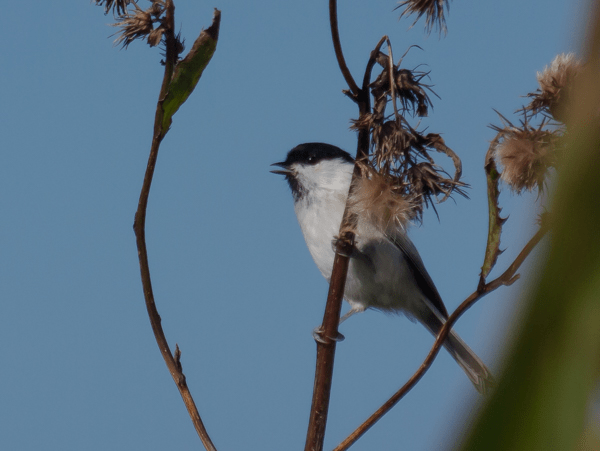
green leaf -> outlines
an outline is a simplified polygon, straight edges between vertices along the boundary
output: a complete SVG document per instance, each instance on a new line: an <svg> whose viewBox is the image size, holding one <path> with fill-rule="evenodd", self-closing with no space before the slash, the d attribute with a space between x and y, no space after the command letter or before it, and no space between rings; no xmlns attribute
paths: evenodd
<svg viewBox="0 0 600 451"><path fill-rule="evenodd" d="M162 127L163 133L166 133L172 122L172 117L193 91L197 84L204 70L215 52L218 38L221 14L219 10L215 9L212 25L207 29L202 31L189 52L176 66L166 95L162 101L163 114Z"/></svg>
<svg viewBox="0 0 600 451"><path fill-rule="evenodd" d="M598 125L598 105L600 101L600 85L597 80L600 69L600 20L597 19L595 30L596 39L590 46L585 69L577 78L573 103L573 116L567 124L569 141L559 171L558 183L552 205L552 229L546 261L540 265L537 285L522 310L522 318L513 329L511 350L504 362L497 390L487 402L478 418L471 422L474 427L460 449L464 451L491 451L576 450L587 440L585 433L590 421L599 421L590 417L590 403L597 400L597 389L600 376L600 241L599 237L600 207L598 200L598 175L600 171L600 129Z"/></svg>

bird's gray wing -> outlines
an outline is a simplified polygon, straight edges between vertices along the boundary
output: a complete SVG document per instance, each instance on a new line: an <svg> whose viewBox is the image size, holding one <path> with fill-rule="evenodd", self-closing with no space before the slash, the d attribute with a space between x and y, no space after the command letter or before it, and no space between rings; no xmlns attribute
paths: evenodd
<svg viewBox="0 0 600 451"><path fill-rule="evenodd" d="M444 319L448 319L448 313L444 304L430 276L425 268L424 264L415 246L405 233L398 231L398 232L386 234L387 238L399 248L406 257L407 261L419 288L443 317Z"/></svg>

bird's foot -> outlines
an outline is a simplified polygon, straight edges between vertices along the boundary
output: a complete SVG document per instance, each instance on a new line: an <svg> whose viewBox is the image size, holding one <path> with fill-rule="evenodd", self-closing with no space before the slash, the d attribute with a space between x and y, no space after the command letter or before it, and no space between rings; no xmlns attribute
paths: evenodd
<svg viewBox="0 0 600 451"><path fill-rule="evenodd" d="M345 339L344 335L338 332L336 337L328 337L323 335L323 330L322 326L319 326L314 329L312 334L315 341L319 343L325 344L329 344L332 342L340 342Z"/></svg>
<svg viewBox="0 0 600 451"><path fill-rule="evenodd" d="M353 257L356 251L354 240L350 240L342 234L342 236L334 236L332 243L332 248L335 253L345 257Z"/></svg>

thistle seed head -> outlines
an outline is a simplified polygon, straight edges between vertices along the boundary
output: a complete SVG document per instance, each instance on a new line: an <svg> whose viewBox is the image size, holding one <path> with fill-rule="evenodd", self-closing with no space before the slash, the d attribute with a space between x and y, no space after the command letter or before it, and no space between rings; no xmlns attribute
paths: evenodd
<svg viewBox="0 0 600 451"><path fill-rule="evenodd" d="M567 116L569 103L573 81L581 70L582 64L573 53L557 55L550 65L545 67L543 71L537 73L537 80L540 87L536 92L528 94L528 97L532 98L531 102L525 109L535 114L542 112L550 115L556 120L564 123Z"/></svg>
<svg viewBox="0 0 600 451"><path fill-rule="evenodd" d="M405 229L417 215L414 203L398 189L393 178L385 176L363 165L362 176L356 180L356 184L349 198L348 207L351 213L365 218L383 232L400 227Z"/></svg>
<svg viewBox="0 0 600 451"><path fill-rule="evenodd" d="M500 132L502 136L495 150L495 158L503 168L501 178L512 190L518 194L524 190L531 191L536 187L539 192L543 191L544 185L549 169L555 165L555 148L557 144L557 137L551 132L540 129L532 129L526 125L521 128L508 128Z"/></svg>

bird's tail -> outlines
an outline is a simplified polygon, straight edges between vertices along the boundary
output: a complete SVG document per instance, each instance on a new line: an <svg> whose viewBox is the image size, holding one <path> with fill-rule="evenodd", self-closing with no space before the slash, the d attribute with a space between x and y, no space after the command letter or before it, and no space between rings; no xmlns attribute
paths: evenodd
<svg viewBox="0 0 600 451"><path fill-rule="evenodd" d="M454 331L451 331L447 339L444 344L445 347L452 356L465 372L478 391L483 394L489 392L495 385L495 381L491 373L488 369L475 353L470 349Z"/></svg>
<svg viewBox="0 0 600 451"><path fill-rule="evenodd" d="M478 392L484 394L490 391L495 385L495 381L491 373L481 360L466 344L453 329L451 330L443 345L464 371L474 385ZM443 320L438 315L432 312L424 323L424 324L436 337L443 324Z"/></svg>

